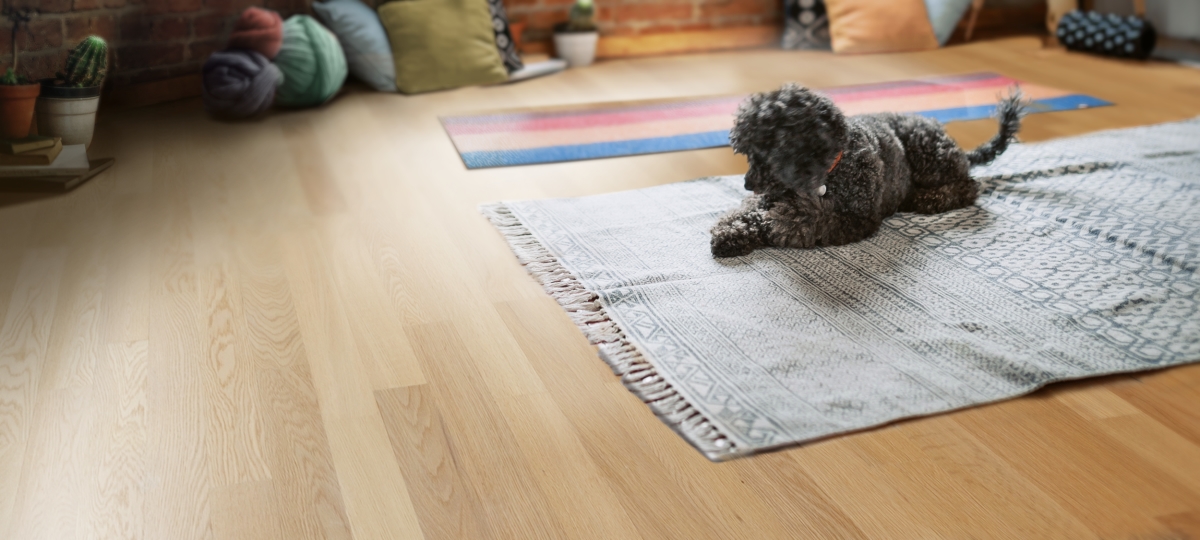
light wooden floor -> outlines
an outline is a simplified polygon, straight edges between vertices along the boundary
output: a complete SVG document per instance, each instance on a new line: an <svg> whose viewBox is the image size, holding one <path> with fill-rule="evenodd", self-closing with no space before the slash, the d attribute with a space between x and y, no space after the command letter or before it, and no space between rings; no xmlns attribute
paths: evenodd
<svg viewBox="0 0 1200 540"><path fill-rule="evenodd" d="M265 122L225 124L208 120L195 100L111 114L100 126L92 154L118 156L115 168L64 197L0 199L0 538L292 539L659 538L1200 538L1200 366L1061 386L1010 402L939 416L724 464L707 462L620 385L553 301L526 274L475 206L493 200L587 195L744 171L745 164L727 149L467 172L440 128L436 115L484 109L764 90L790 79L821 86L985 70L1093 94L1118 103L1118 107L1030 116L1023 135L1029 141L1200 115L1200 71L1163 64L1137 65L1042 50L1029 38L917 54L838 58L823 54L765 51L610 62L527 83L409 97L354 92L319 110L275 114ZM952 124L950 133L972 146L994 133L992 121Z"/></svg>

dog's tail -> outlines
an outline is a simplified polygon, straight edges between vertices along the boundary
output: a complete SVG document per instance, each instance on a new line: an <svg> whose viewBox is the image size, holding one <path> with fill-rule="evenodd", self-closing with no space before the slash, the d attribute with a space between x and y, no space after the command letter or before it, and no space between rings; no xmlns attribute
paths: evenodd
<svg viewBox="0 0 1200 540"><path fill-rule="evenodd" d="M1020 88L1014 88L1007 97L1001 98L997 106L997 116L999 124L999 131L992 139L967 154L970 166L983 165L990 163L1006 150L1010 142L1014 141L1017 133L1020 128L1021 119L1025 111L1025 103Z"/></svg>

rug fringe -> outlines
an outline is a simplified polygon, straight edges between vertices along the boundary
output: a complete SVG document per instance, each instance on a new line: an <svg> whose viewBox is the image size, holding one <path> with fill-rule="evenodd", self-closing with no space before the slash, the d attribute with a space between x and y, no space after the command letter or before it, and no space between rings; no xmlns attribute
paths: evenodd
<svg viewBox="0 0 1200 540"><path fill-rule="evenodd" d="M600 355L629 390L645 402L660 419L713 461L722 461L740 454L734 442L709 421L666 381L627 337L617 323L609 317L597 294L589 290L546 248L504 203L480 205L480 210L501 233L522 265L564 309L592 344L599 347Z"/></svg>

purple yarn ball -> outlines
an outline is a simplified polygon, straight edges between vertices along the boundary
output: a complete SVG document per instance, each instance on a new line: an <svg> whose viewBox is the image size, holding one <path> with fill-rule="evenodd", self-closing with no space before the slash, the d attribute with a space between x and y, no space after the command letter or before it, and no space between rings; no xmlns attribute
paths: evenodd
<svg viewBox="0 0 1200 540"><path fill-rule="evenodd" d="M250 117L266 111L273 104L276 88L281 82L282 74L267 58L255 51L234 49L212 53L202 68L203 98L206 110L215 115L236 118Z"/></svg>

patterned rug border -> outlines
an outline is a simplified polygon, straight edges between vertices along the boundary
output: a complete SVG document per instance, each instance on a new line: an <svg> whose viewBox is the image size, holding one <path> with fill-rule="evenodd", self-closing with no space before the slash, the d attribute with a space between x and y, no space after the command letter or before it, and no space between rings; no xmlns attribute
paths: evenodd
<svg viewBox="0 0 1200 540"><path fill-rule="evenodd" d="M736 449L734 442L696 409L663 378L637 347L630 341L617 323L610 318L596 293L587 289L510 209L505 203L480 204L479 209L502 235L522 265L560 305L592 344L599 347L599 355L621 379L626 388L643 401L661 421L681 436L709 459L717 462L753 454Z"/></svg>

